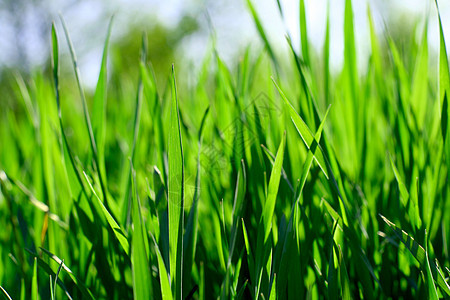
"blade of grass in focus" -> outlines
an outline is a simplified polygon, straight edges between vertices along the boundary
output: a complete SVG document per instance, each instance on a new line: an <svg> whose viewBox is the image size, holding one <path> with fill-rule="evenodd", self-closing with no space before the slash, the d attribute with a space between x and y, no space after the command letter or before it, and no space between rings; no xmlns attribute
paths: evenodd
<svg viewBox="0 0 450 300"><path fill-rule="evenodd" d="M182 274L183 252L184 209L184 163L179 114L177 90L176 86L174 66L172 64L172 79L171 83L172 89L172 96L170 114L170 126L168 142L169 175L168 190L168 202L169 224L169 244L170 266L170 272L172 284L172 292L175 298L182 298Z"/></svg>

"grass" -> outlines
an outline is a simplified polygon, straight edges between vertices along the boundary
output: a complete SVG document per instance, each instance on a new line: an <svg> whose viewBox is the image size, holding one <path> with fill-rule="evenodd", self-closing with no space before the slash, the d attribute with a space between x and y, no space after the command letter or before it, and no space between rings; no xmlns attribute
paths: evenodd
<svg viewBox="0 0 450 300"><path fill-rule="evenodd" d="M300 0L301 47L296 47L287 34L288 52L282 54L271 42L252 0L246 1L264 49L260 51L246 50L234 68L228 68L212 45L196 74L184 69L176 75L174 65L166 88L161 90L147 57L147 37L143 34L141 56L136 58L137 79L121 72L123 65L108 65L112 19L108 29L95 93L85 93L69 31L61 18L71 57L60 55L62 38L52 25L52 73L38 72L26 77L17 76L11 88L16 96L14 105L0 111L0 228L0 294L6 299L103 299L200 299L407 298L450 298L449 274L450 204L448 177L450 156L448 96L450 92L449 66L442 25L439 18L440 53L437 66L429 63L432 52L427 43L427 25L408 44L408 50L386 31L385 36L377 36L369 8L371 54L365 72L358 71L352 0L346 0L344 30L345 57L341 72L330 71L330 26L328 14L324 47L320 55L309 45L305 4ZM63 58L73 63L74 78L59 71Z"/></svg>

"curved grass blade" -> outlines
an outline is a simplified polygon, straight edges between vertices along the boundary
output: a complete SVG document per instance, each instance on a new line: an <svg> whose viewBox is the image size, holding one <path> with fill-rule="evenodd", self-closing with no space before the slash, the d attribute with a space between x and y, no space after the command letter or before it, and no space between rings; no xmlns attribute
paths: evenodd
<svg viewBox="0 0 450 300"><path fill-rule="evenodd" d="M169 175L168 192L169 238L170 275L172 282L172 291L176 299L182 298L182 273L183 251L184 210L184 163L178 102L174 67L172 64L172 98L171 105L168 153Z"/></svg>
<svg viewBox="0 0 450 300"><path fill-rule="evenodd" d="M64 263L64 260L62 260L60 264L56 273L54 284L51 279L50 280L52 292L53 297L55 297L56 293L56 288L58 280L59 275L61 270ZM50 278L53 278L51 276L50 274Z"/></svg>
<svg viewBox="0 0 450 300"><path fill-rule="evenodd" d="M102 175L100 171L99 157L98 154L97 147L90 118L86 99L85 95L84 90L81 83L81 77L74 48L66 25L63 17L60 15L61 20L65 34L67 43L70 51L75 75L82 103L85 120L86 125L88 132L91 150L93 154L94 162L96 167L99 172L99 179L104 201L106 206L108 207L107 194L105 183Z"/></svg>
<svg viewBox="0 0 450 300"><path fill-rule="evenodd" d="M425 229L425 240L426 268L426 273L428 293L428 299L435 300L439 299L439 297L436 288L431 270L430 263L428 255L428 242L429 244L427 232ZM437 272L439 276L441 274Z"/></svg>
<svg viewBox="0 0 450 300"><path fill-rule="evenodd" d="M276 198L278 191L280 180L282 167L283 163L284 153L286 141L286 132L284 132L281 143L280 144L276 156L269 182L267 199L265 203L261 218L260 223L263 227L264 236L264 243L266 242L269 236L271 228L272 223L272 219L275 207Z"/></svg>
<svg viewBox="0 0 450 300"><path fill-rule="evenodd" d="M172 300L172 293L170 285L169 278L170 277L167 271L160 251L155 239L154 238L152 234L151 236L154 243L155 249L155 251L157 256L159 273L160 279L160 283L162 299L165 300Z"/></svg>
<svg viewBox="0 0 450 300"><path fill-rule="evenodd" d="M21 191L22 191L25 196L27 196L33 206L45 213L47 213L49 218L57 223L62 228L66 230L68 229L68 224L62 221L60 217L56 214L52 213L49 208L46 204L38 200L32 193L32 192L27 189L23 183L12 178L7 174L3 171L1 171L8 180Z"/></svg>
<svg viewBox="0 0 450 300"><path fill-rule="evenodd" d="M3 298L8 300L12 300L11 296L9 295L5 289L1 286L0 287L0 291L2 292Z"/></svg>
<svg viewBox="0 0 450 300"><path fill-rule="evenodd" d="M102 212L108 223L112 231L118 240L126 254L128 255L129 253L129 244L127 238L124 233L120 226L119 226L115 220L98 196L93 187L86 173L83 171L84 176L87 183L92 193L97 200Z"/></svg>
<svg viewBox="0 0 450 300"><path fill-rule="evenodd" d="M40 248L43 252L45 254L52 259L62 267L69 275L69 276L77 287L79 288L82 293L84 297L93 299L94 298L89 289L87 289L83 282L72 272L70 268L67 267L63 261L58 257L44 248L40 247Z"/></svg>
<svg viewBox="0 0 450 300"><path fill-rule="evenodd" d="M77 166L75 162L75 158L72 151L70 147L63 127L61 109L60 103L60 99L59 70L60 70L59 63L59 54L58 37L55 24L52 22L52 64L53 76L55 88L55 94L57 105L59 122L63 143L64 162L66 170L67 175L69 179L70 191L72 195L76 195L81 191L85 195L86 199L89 199L88 194L85 187L83 182L81 173Z"/></svg>

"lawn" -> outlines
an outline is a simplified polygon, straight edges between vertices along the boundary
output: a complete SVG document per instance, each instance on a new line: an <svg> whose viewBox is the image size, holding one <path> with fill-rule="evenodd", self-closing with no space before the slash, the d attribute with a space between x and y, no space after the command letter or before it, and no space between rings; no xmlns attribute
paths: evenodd
<svg viewBox="0 0 450 300"><path fill-rule="evenodd" d="M154 71L147 55L152 39L143 34L141 52L132 67L119 62L109 63L111 52L109 40L114 21L108 26L96 91L85 91L75 52L63 17L52 28L51 59L47 68L29 75L15 74L11 87L13 101L0 110L0 295L7 299L307 299L450 298L450 187L448 180L450 161L449 111L450 75L442 25L432 29L440 34L440 48L437 54L428 46L428 22L417 24L418 33L402 44L388 32L377 36L370 8L368 12L370 53L366 69L358 66L352 0L345 0L343 67L338 71L330 69L330 16L323 16L327 25L323 51L317 53L309 44L304 0L300 0L301 47L298 51L287 33L285 53L269 40L266 21L260 18L252 0L245 0L263 46L262 50L247 48L231 67L224 62L215 47L214 37L197 73L167 63L169 78L163 80ZM60 72L62 64L72 64L72 73ZM70 56L60 52L63 44L69 45ZM436 1L429 14L440 15ZM136 76L122 71L134 69Z"/></svg>

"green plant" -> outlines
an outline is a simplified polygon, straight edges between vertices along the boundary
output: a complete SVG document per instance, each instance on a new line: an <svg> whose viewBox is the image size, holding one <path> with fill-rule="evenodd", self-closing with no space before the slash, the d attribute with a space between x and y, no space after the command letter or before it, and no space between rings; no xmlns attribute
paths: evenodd
<svg viewBox="0 0 450 300"><path fill-rule="evenodd" d="M422 39L412 45L418 56L401 53L394 40L387 34L384 49L376 31L369 11L371 54L366 74L358 71L351 0L345 0L345 56L342 73L332 74L329 68L329 15L323 57L319 58L308 45L304 1L300 1L301 49L298 53L288 35L289 56L294 68L278 54L269 39L252 1L248 0L248 5L265 49L257 54L247 49L233 72L227 67L213 47L203 61L194 86L187 86L184 73L177 79L184 82L183 93L177 86L174 65L168 87L161 92L147 60L147 42L144 34L140 59L135 61L140 74L135 88L123 82L131 80L123 74L108 81L107 61L111 23L108 30L97 86L94 95L84 93L74 49L65 25L62 21L69 46L78 90L63 84L59 71L59 40L56 27L52 27L52 79L38 73L25 80L17 76L17 108L2 110L0 121L0 227L0 290L5 298L46 298L171 299L250 298L259 299L346 298L450 298L448 252L450 213L448 174L450 158L448 104L450 80L443 30L440 22L439 77L430 76L435 68L428 63L427 26L423 31Z"/></svg>

